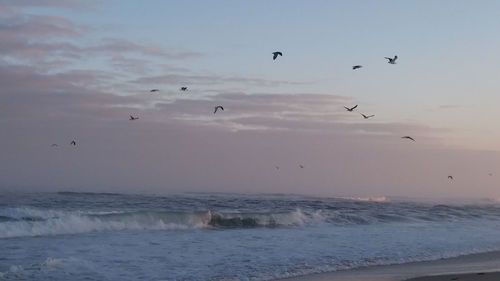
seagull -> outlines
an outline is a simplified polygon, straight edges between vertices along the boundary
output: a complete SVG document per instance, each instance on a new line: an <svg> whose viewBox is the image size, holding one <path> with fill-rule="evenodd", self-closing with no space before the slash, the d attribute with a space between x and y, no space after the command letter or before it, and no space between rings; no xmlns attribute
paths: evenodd
<svg viewBox="0 0 500 281"><path fill-rule="evenodd" d="M361 113L360 113L363 117L364 119L368 119L375 116L376 115L368 115L368 116Z"/></svg>
<svg viewBox="0 0 500 281"><path fill-rule="evenodd" d="M391 64L396 64L396 61L398 57L399 56L395 55L394 58L385 57L385 59L388 59L388 63Z"/></svg>
<svg viewBox="0 0 500 281"><path fill-rule="evenodd" d="M353 66L352 67L353 70L359 69L363 67L362 65L355 65Z"/></svg>
<svg viewBox="0 0 500 281"><path fill-rule="evenodd" d="M277 51L272 53L273 55L273 60L277 60L275 59L279 56L282 56L282 52Z"/></svg>
<svg viewBox="0 0 500 281"><path fill-rule="evenodd" d="M448 178L448 179L453 180L454 180L453 176L449 175Z"/></svg>
<svg viewBox="0 0 500 281"><path fill-rule="evenodd" d="M135 117L131 115L130 116L129 120L132 121L139 119L139 117Z"/></svg>
<svg viewBox="0 0 500 281"><path fill-rule="evenodd" d="M216 106L214 110L214 114L219 110L217 109L222 109L220 110L224 111L224 108L222 106L218 105L219 106Z"/></svg>
<svg viewBox="0 0 500 281"><path fill-rule="evenodd" d="M159 89L154 89L150 90L151 93L155 92L159 92Z"/></svg>
<svg viewBox="0 0 500 281"><path fill-rule="evenodd" d="M357 108L358 105L353 106L355 107L349 108L345 106L344 107L347 111L351 112L356 108Z"/></svg>
<svg viewBox="0 0 500 281"><path fill-rule="evenodd" d="M305 167L301 164L299 164L299 167L302 169Z"/></svg>
<svg viewBox="0 0 500 281"><path fill-rule="evenodd" d="M55 143L50 146L52 147L58 147L58 144L55 144Z"/></svg>
<svg viewBox="0 0 500 281"><path fill-rule="evenodd" d="M74 140L72 141L71 141L70 145L76 146L76 141Z"/></svg>
<svg viewBox="0 0 500 281"><path fill-rule="evenodd" d="M409 136L402 136L404 137L400 137L404 139L408 139L414 141L415 141L415 139Z"/></svg>
<svg viewBox="0 0 500 281"><path fill-rule="evenodd" d="M188 89L188 87L184 87L186 86L182 87L179 89L182 91L187 91Z"/></svg>

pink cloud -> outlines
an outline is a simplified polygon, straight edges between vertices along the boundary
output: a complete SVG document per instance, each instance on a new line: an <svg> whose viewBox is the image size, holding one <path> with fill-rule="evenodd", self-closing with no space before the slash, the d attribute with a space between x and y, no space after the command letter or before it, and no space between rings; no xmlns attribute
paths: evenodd
<svg viewBox="0 0 500 281"><path fill-rule="evenodd" d="M152 192L200 191L255 192L284 192L354 196L446 194L445 176L451 171L463 177L453 185L455 194L468 195L472 184L485 183L474 190L474 195L489 195L493 184L481 179L481 175L500 159L498 154L443 148L435 139L439 135L435 129L416 124L379 122L366 122L355 114L346 113L341 106L346 102L354 102L348 97L328 94L298 93L264 94L224 93L196 99L179 95L168 97L146 94L123 96L104 90L100 85L109 79L108 73L76 71L57 74L40 73L37 68L26 66L2 66L0 70L0 125L3 135L0 139L1 169L0 189L21 184L32 190L59 190L64 189L83 190ZM402 133L418 135L417 143L402 142L399 137ZM222 103L228 110L216 115L212 113L213 105ZM79 145L75 150L67 145L71 139L77 139ZM139 115L139 121L128 121L128 114ZM299 162L307 165L305 170L296 169ZM50 147L50 143L60 143L57 151ZM281 167L278 174L274 168L274 164Z"/></svg>
<svg viewBox="0 0 500 281"><path fill-rule="evenodd" d="M132 81L139 84L179 84L202 85L214 85L228 83L242 84L257 85L266 87L284 85L301 85L306 83L304 82L300 82L281 80L273 80L260 78L231 76L213 75L180 74L169 74L165 75L142 77Z"/></svg>
<svg viewBox="0 0 500 281"><path fill-rule="evenodd" d="M96 0L79 1L75 0L0 0L0 6L15 7L19 8L32 7L54 7L74 9L82 9L89 8L99 2Z"/></svg>

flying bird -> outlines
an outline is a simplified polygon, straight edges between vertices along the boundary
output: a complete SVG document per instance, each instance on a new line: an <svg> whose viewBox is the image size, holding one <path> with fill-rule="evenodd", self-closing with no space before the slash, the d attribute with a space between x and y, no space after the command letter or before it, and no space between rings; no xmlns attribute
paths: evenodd
<svg viewBox="0 0 500 281"><path fill-rule="evenodd" d="M58 144L55 144L55 143L50 146L52 147L58 147Z"/></svg>
<svg viewBox="0 0 500 281"><path fill-rule="evenodd" d="M358 105L356 105L351 108L349 108L345 106L344 107L347 111L351 112L356 108L357 108Z"/></svg>
<svg viewBox="0 0 500 281"><path fill-rule="evenodd" d="M368 115L368 116L364 114L360 113L363 117L364 119L368 119L375 116L376 115Z"/></svg>
<svg viewBox="0 0 500 281"><path fill-rule="evenodd" d="M151 93L155 92L159 92L159 89L151 89L150 91Z"/></svg>
<svg viewBox="0 0 500 281"><path fill-rule="evenodd" d="M395 58L385 57L385 59L388 59L388 63L391 64L396 64L396 61L398 57L396 54L394 57Z"/></svg>
<svg viewBox="0 0 500 281"><path fill-rule="evenodd" d="M181 87L180 90L183 91L187 91L188 89L188 87Z"/></svg>
<svg viewBox="0 0 500 281"><path fill-rule="evenodd" d="M276 170L279 170L281 168L279 166L275 166Z"/></svg>
<svg viewBox="0 0 500 281"><path fill-rule="evenodd" d="M449 175L448 178L448 179L453 180L454 180L453 176Z"/></svg>
<svg viewBox="0 0 500 281"><path fill-rule="evenodd" d="M70 145L76 146L76 141L74 140L70 142Z"/></svg>
<svg viewBox="0 0 500 281"><path fill-rule="evenodd" d="M488 175L491 176L493 176L493 173L489 173Z"/></svg>
<svg viewBox="0 0 500 281"><path fill-rule="evenodd" d="M224 108L222 106L218 105L219 106L215 106L214 113L214 114L219 110L217 109L222 109L220 110L224 111Z"/></svg>
<svg viewBox="0 0 500 281"><path fill-rule="evenodd" d="M355 65L353 66L352 67L353 70L359 69L363 67L362 65Z"/></svg>
<svg viewBox="0 0 500 281"><path fill-rule="evenodd" d="M132 121L139 119L139 117L135 117L131 115L130 116L129 120Z"/></svg>
<svg viewBox="0 0 500 281"><path fill-rule="evenodd" d="M414 141L415 141L415 139L409 136L402 136L404 137L400 137L404 139L408 139Z"/></svg>
<svg viewBox="0 0 500 281"><path fill-rule="evenodd" d="M273 55L273 60L277 60L275 59L279 56L282 56L282 52L276 51L278 52L274 52L272 53Z"/></svg>
<svg viewBox="0 0 500 281"><path fill-rule="evenodd" d="M299 167L302 169L305 167L301 164L299 164Z"/></svg>

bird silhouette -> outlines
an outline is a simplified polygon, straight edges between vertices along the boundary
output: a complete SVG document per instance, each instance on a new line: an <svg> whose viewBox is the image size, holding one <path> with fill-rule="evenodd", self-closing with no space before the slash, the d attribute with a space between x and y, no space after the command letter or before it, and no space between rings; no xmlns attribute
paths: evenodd
<svg viewBox="0 0 500 281"><path fill-rule="evenodd" d="M391 64L396 64L396 61L398 57L396 54L394 57L395 58L385 57L385 59L388 59L388 63Z"/></svg>
<svg viewBox="0 0 500 281"><path fill-rule="evenodd" d="M76 146L76 141L74 140L70 142L70 145Z"/></svg>
<svg viewBox="0 0 500 281"><path fill-rule="evenodd" d="M368 116L364 114L360 113L363 117L364 119L368 119L373 117L376 115L368 115Z"/></svg>
<svg viewBox="0 0 500 281"><path fill-rule="evenodd" d="M275 59L279 56L282 56L282 52L277 51L272 53L273 55L273 60L277 60Z"/></svg>
<svg viewBox="0 0 500 281"><path fill-rule="evenodd" d="M132 121L139 119L139 117L135 117L131 115L130 116L129 120Z"/></svg>
<svg viewBox="0 0 500 281"><path fill-rule="evenodd" d="M224 111L224 108L222 106L218 105L219 106L215 106L214 110L214 114L219 110L217 109L222 109L220 110Z"/></svg>
<svg viewBox="0 0 500 281"><path fill-rule="evenodd" d="M349 108L345 106L344 107L347 111L351 112L356 108L357 108L358 105L356 105L354 106L350 108Z"/></svg>
<svg viewBox="0 0 500 281"><path fill-rule="evenodd" d="M188 89L188 87L184 87L186 86L182 87L179 89L182 91L187 91Z"/></svg>
<svg viewBox="0 0 500 281"><path fill-rule="evenodd" d="M155 92L159 92L159 89L151 89L150 91L151 93Z"/></svg>
<svg viewBox="0 0 500 281"><path fill-rule="evenodd" d="M453 180L454 180L453 176L449 175L448 178L448 179Z"/></svg>
<svg viewBox="0 0 500 281"><path fill-rule="evenodd" d="M304 165L300 164L299 165L299 166L302 170L304 167Z"/></svg>
<svg viewBox="0 0 500 281"><path fill-rule="evenodd" d="M409 136L402 136L404 137L400 137L404 139L408 139L414 141L415 141L415 139Z"/></svg>
<svg viewBox="0 0 500 281"><path fill-rule="evenodd" d="M353 66L352 67L353 70L359 69L363 67L362 65L355 65Z"/></svg>

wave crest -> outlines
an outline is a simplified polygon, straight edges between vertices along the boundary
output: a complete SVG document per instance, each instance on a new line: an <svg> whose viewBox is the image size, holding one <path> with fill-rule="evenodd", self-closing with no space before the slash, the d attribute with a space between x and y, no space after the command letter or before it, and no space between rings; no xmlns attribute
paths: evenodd
<svg viewBox="0 0 500 281"><path fill-rule="evenodd" d="M27 236L38 236L83 233L97 231L147 230L179 230L209 228L241 228L264 227L285 227L298 226L313 222L318 219L307 215L299 209L295 211L286 213L234 213L230 214L210 211L190 212L145 211L127 212L109 212L89 213L48 210L41 210L30 208L12 208L1 210L0 216L7 218L1 222L0 233L0 238L5 238Z"/></svg>

